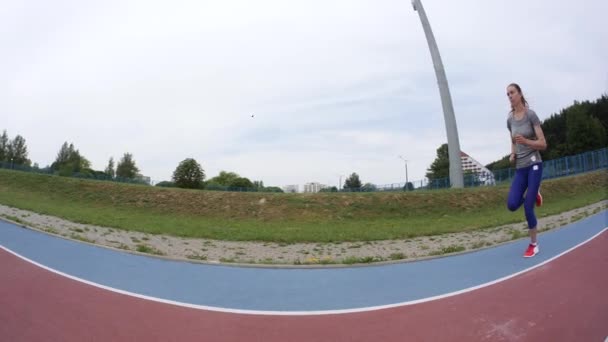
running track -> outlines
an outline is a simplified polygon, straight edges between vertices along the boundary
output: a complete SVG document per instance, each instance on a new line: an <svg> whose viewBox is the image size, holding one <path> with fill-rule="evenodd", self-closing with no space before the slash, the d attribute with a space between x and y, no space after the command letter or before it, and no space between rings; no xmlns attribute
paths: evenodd
<svg viewBox="0 0 608 342"><path fill-rule="evenodd" d="M445 258L409 263L363 267L319 269L277 269L243 268L185 263L138 256L65 240L0 221L0 341L370 341L603 341L608 335L608 251L607 210L561 229L540 235L541 254L531 260L520 257L526 242L522 240L486 250Z"/></svg>

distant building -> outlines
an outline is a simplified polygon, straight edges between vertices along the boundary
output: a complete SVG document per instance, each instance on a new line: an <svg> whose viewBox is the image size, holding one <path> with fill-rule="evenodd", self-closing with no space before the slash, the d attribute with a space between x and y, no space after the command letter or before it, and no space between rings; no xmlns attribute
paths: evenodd
<svg viewBox="0 0 608 342"><path fill-rule="evenodd" d="M299 192L299 185L287 185L282 188L284 192L289 193L295 193Z"/></svg>
<svg viewBox="0 0 608 342"><path fill-rule="evenodd" d="M329 187L326 185L315 182L310 182L312 183L306 183L304 186L304 193L316 193L320 191L320 190Z"/></svg>
<svg viewBox="0 0 608 342"><path fill-rule="evenodd" d="M461 151L460 156L461 154L461 159L463 171L465 173L469 172L477 174L481 183L485 185L494 185L495 183L494 174L488 169L476 160L464 152Z"/></svg>

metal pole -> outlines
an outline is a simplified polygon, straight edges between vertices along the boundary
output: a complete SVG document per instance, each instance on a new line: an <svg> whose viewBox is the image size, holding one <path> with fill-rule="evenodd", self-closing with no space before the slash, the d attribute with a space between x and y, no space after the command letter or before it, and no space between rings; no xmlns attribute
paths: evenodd
<svg viewBox="0 0 608 342"><path fill-rule="evenodd" d="M405 164L406 174L406 187L409 192L409 186L408 175L407 162L407 160Z"/></svg>
<svg viewBox="0 0 608 342"><path fill-rule="evenodd" d="M405 158L400 155L399 158L403 160L405 164L405 170L406 180L404 188L406 192L407 190L408 192L408 177L407 160Z"/></svg>
<svg viewBox="0 0 608 342"><path fill-rule="evenodd" d="M412 0L413 9L418 12L426 37L429 47L438 83L443 109L447 135L449 155L450 167L449 173L452 187L459 188L464 187L462 165L460 155L460 149L456 122L447 80L437 45L425 12L420 0Z"/></svg>

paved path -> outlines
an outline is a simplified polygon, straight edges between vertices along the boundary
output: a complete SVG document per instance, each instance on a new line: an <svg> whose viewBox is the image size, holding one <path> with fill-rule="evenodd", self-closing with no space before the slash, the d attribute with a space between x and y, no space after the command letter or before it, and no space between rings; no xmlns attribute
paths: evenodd
<svg viewBox="0 0 608 342"><path fill-rule="evenodd" d="M0 271L3 279L0 285L0 336L8 336L10 341L154 340L262 341L312 341L503 340L507 341L548 340L603 340L608 334L608 253L607 210L583 220L541 235L541 254L531 260L520 257L527 242L522 240L489 249L445 258L389 265L311 269L296 268L284 269L206 265L139 256L57 238L0 221Z"/></svg>

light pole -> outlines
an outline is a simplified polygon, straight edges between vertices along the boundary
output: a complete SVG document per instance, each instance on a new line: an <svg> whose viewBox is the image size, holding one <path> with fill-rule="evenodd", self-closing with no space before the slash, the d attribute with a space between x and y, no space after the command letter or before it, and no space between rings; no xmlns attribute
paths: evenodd
<svg viewBox="0 0 608 342"><path fill-rule="evenodd" d="M407 191L409 191L408 184L409 183L408 178L407 160L403 157L400 155L399 154L399 158L403 160L405 164L405 172L406 176L405 189Z"/></svg>
<svg viewBox="0 0 608 342"><path fill-rule="evenodd" d="M451 186L457 188L463 188L464 186L461 157L460 159L460 149L457 128L451 97L449 90L447 79L436 42L427 17L420 0L412 0L413 9L418 12L426 37L429 47L438 83L443 109L447 135L450 166L449 173Z"/></svg>
<svg viewBox="0 0 608 342"><path fill-rule="evenodd" d="M339 182L338 191L340 191L342 187L342 177L345 175L339 175L340 179L339 177Z"/></svg>

